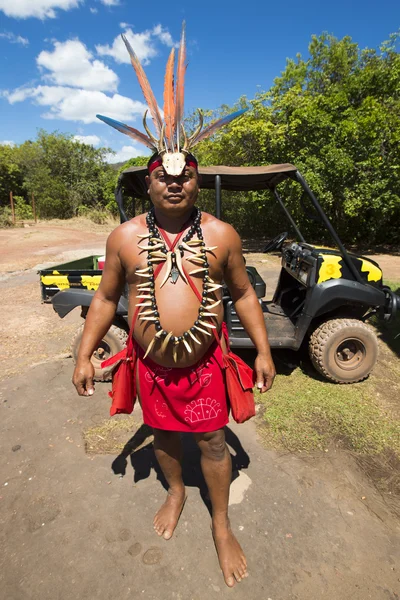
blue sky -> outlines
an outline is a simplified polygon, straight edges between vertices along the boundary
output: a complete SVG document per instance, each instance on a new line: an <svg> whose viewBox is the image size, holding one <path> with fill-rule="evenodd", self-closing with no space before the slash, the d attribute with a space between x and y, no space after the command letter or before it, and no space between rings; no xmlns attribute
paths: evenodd
<svg viewBox="0 0 400 600"><path fill-rule="evenodd" d="M3 66L0 87L1 118L0 142L20 144L27 139L34 139L38 128L73 134L97 146L107 146L116 151L115 162L146 153L146 149L94 118L96 113L105 114L141 129L141 116L144 111L144 100L119 33L125 33L142 61L158 101L162 106L162 88L166 61L172 45L179 41L182 20L186 19L188 55L185 106L187 113L197 107L216 108L222 104L232 104L243 94L251 98L259 91L268 89L277 75L284 69L286 57L295 57L296 53L306 54L311 35L327 31L339 37L349 35L362 47L376 47L400 26L400 3L396 0L338 0L329 3L313 0L276 2L208 0L198 2L127 0L0 0L0 47Z"/></svg>

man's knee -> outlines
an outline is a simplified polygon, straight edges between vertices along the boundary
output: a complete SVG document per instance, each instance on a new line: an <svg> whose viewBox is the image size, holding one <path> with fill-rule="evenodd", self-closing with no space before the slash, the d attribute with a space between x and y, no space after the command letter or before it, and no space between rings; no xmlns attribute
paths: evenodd
<svg viewBox="0 0 400 600"><path fill-rule="evenodd" d="M226 454L226 450L225 435L223 430L217 430L219 431L196 434L196 440L198 444L203 455L213 460L220 461L224 459Z"/></svg>

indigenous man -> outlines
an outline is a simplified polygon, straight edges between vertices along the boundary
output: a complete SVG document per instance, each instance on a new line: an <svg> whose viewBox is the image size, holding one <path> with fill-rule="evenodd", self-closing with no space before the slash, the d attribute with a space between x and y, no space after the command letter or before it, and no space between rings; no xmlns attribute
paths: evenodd
<svg viewBox="0 0 400 600"><path fill-rule="evenodd" d="M221 334L223 315L221 294L222 280L228 285L238 316L258 351L255 366L258 388L263 392L271 387L275 374L261 307L247 276L239 237L232 227L208 214L202 214L195 206L199 191L199 178L196 159L188 150L224 125L242 114L243 110L228 116L202 130L202 116L200 112L200 125L190 137L186 136L183 125L183 85L186 68L185 47L185 31L183 27L178 57L177 74L174 79L174 48L168 61L165 80L163 122L149 84L137 57L124 36L123 38L150 110L158 140L150 132L144 120L147 136L134 128L102 116L103 121L156 151L148 163L147 191L153 206L151 210L117 227L108 238L105 265L100 285L93 298L87 317L73 380L79 395L92 396L94 370L90 360L94 350L111 325L125 282L129 289L129 319L133 326L136 366L137 392L142 405L144 422L153 428L155 454L169 486L167 499L154 518L154 530L167 541L173 534L186 498L182 477L180 432L192 432L201 451L201 465L208 488L212 507L212 530L221 568L227 585L231 587L247 575L247 565L243 552L230 527L228 516L229 487L231 480L231 459L225 443L224 426L229 422L223 371L222 353L226 348Z"/></svg>
<svg viewBox="0 0 400 600"><path fill-rule="evenodd" d="M191 352L182 344L175 363L172 352L161 351L163 339L152 347L145 359L144 354L156 333L154 321L136 320L134 337L138 354L138 392L141 401L145 423L153 427L155 454L169 486L167 499L155 516L154 527L157 533L165 539L171 539L185 501L185 488L182 480L180 431L192 431L201 451L201 466L209 491L212 508L212 530L221 568L228 587L247 576L246 562L243 552L230 527L228 516L228 503L231 478L231 458L225 443L224 428L228 421L228 414L219 347L214 338L195 329L193 334L200 343L190 343ZM90 360L97 343L106 334L111 324L126 281L129 287L129 318L132 319L135 309L143 280L137 273L148 268L145 256L138 244L148 233L148 215L143 214L117 227L108 238L105 267L99 288L93 298L87 318L73 381L80 395L92 395L94 370ZM208 275L217 285L224 281L230 290L237 314L256 347L258 353L255 364L258 388L263 392L271 387L275 374L262 312L256 295L248 279L243 258L240 238L232 227L208 214L202 213L199 228L206 248L215 247L207 255ZM199 214L194 208L199 191L199 178L195 159L191 156L182 174L176 177L167 174L156 156L149 165L148 190L154 209L155 228L163 230L166 239L171 242L181 232L181 240L188 234ZM155 281L155 295L163 331L173 332L174 338L182 337L198 321L199 301L190 286L179 276L175 284L169 281L161 287L166 263ZM191 417L190 398L208 398L211 418ZM185 273L195 270L191 251L183 250L182 265ZM210 312L216 313L213 322L219 332L223 318L223 307L221 301ZM202 296L202 271L189 276ZM203 389L198 381L198 373L203 379L208 375L209 386ZM214 304L221 294L213 291ZM179 391L180 381L189 386ZM168 394L168 388L174 388L175 394ZM188 381L188 373L194 374L192 381ZM194 387L194 396L190 392L190 387ZM165 385L165 374L170 378Z"/></svg>

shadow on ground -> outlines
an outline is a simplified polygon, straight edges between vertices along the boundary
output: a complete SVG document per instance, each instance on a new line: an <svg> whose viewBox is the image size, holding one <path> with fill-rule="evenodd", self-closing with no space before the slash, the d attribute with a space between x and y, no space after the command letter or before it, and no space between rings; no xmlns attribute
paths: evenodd
<svg viewBox="0 0 400 600"><path fill-rule="evenodd" d="M134 474L133 479L135 484L148 477L154 469L157 479L167 491L168 485L159 466L155 455L152 441L143 446L144 442L153 435L152 428L143 423L125 445L122 451L112 463L112 469L115 475L126 476L128 464L128 457ZM182 433L181 437L183 450L182 473L185 486L198 488L202 499L211 515L211 506L205 481L200 466L200 451L191 434ZM240 469L247 469L250 463L249 456L243 447L238 437L230 427L225 426L225 435L228 446L233 450L235 454L231 453L232 465L232 482L238 477Z"/></svg>

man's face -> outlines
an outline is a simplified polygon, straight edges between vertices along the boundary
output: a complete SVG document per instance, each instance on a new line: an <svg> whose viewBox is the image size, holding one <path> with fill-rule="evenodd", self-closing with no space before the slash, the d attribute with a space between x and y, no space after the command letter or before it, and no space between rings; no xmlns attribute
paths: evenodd
<svg viewBox="0 0 400 600"><path fill-rule="evenodd" d="M198 175L196 169L190 166L186 166L181 176L175 177L167 174L162 166L158 166L146 179L150 196L155 207L166 213L178 216L186 213L194 206L199 192L198 179Z"/></svg>

